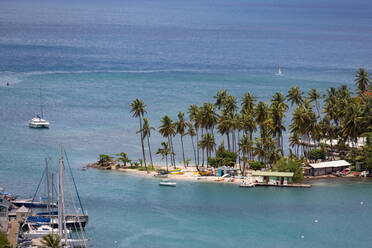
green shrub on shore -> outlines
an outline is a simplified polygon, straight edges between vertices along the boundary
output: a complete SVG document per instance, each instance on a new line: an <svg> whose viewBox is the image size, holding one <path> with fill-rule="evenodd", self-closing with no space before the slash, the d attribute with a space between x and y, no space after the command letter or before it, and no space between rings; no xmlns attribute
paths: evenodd
<svg viewBox="0 0 372 248"><path fill-rule="evenodd" d="M8 240L7 239L7 238L6 234L4 234L0 233L0 248L10 248L12 247Z"/></svg>
<svg viewBox="0 0 372 248"><path fill-rule="evenodd" d="M114 162L113 157L109 156L110 155L100 154L98 159L97 164L100 167L106 167L111 166L113 162Z"/></svg>
<svg viewBox="0 0 372 248"><path fill-rule="evenodd" d="M275 171L282 172L292 172L294 173L293 180L294 183L300 183L304 178L302 169L301 164L300 162L294 159L282 158L273 166L273 170Z"/></svg>
<svg viewBox="0 0 372 248"><path fill-rule="evenodd" d="M315 148L311 150L309 154L309 159L312 160L325 160L326 158L326 154L324 150L325 149L319 148Z"/></svg>
<svg viewBox="0 0 372 248"><path fill-rule="evenodd" d="M250 169L255 170L260 170L264 168L266 168L265 164L261 162L257 161L252 161L254 162L249 163Z"/></svg>

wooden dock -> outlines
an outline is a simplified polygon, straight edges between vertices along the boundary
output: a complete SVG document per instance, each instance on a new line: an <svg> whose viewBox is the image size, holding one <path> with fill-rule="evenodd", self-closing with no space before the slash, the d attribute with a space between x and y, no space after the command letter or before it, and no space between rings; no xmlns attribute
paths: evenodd
<svg viewBox="0 0 372 248"><path fill-rule="evenodd" d="M11 220L9 223L8 233L7 237L9 242L11 243L12 247L17 247L18 238L19 230L19 222L16 220Z"/></svg>
<svg viewBox="0 0 372 248"><path fill-rule="evenodd" d="M310 188L313 186L310 184L285 184L287 185L281 184L277 184L279 185L273 184L268 184L260 183L256 183L255 186L259 186L274 187L283 187L300 188Z"/></svg>

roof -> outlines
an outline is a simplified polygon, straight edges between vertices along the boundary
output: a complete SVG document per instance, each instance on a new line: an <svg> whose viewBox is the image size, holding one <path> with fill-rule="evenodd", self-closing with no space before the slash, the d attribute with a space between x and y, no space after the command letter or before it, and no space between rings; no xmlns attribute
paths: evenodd
<svg viewBox="0 0 372 248"><path fill-rule="evenodd" d="M20 207L20 208L16 210L16 212L25 213L29 212L28 211L28 207L27 209L25 206L24 206Z"/></svg>
<svg viewBox="0 0 372 248"><path fill-rule="evenodd" d="M256 176L269 176L286 177L293 177L294 173L292 172L275 172L259 171L255 171L251 173L253 174L251 175Z"/></svg>
<svg viewBox="0 0 372 248"><path fill-rule="evenodd" d="M332 161L324 162L309 164L312 168L324 168L339 167L350 166L350 165L347 161L343 160L335 160L337 161Z"/></svg>

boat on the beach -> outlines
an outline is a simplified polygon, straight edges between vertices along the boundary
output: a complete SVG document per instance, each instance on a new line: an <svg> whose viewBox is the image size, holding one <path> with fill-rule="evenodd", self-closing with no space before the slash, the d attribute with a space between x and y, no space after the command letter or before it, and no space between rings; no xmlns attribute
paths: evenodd
<svg viewBox="0 0 372 248"><path fill-rule="evenodd" d="M167 180L162 180L159 184L159 186L165 186L172 187L176 187L176 182L174 182Z"/></svg>
<svg viewBox="0 0 372 248"><path fill-rule="evenodd" d="M43 118L43 112L42 99L42 95L41 84L40 86L40 114L36 114L36 117L35 117L28 121L29 127L34 128L49 128L50 122L44 119Z"/></svg>

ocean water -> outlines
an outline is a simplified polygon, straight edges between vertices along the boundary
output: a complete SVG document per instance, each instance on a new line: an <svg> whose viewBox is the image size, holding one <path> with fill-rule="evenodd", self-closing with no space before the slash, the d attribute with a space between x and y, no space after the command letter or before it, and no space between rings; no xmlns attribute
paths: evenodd
<svg viewBox="0 0 372 248"><path fill-rule="evenodd" d="M160 118L166 113L175 119L179 111L186 111L189 105L212 101L217 91L224 88L239 98L250 90L259 100L268 101L277 90L285 94L291 86L298 85L304 92L314 87L323 93L329 87L339 87L342 83L354 88L353 75L358 68L372 69L372 2L365 0L334 0L305 2L298 0L269 1L229 0L183 1L179 0L97 1L18 1L2 0L0 7L0 184L16 194L27 197L33 194L43 169L44 158L50 157L56 165L60 144L64 144L75 172L83 202L90 215L90 221L87 231L91 247L223 247L240 246L275 247L349 247L354 244L367 248L371 241L368 231L371 226L369 195L372 182L318 183L311 189L264 189L240 190L235 186L180 182L178 189L165 189L157 187L157 181L119 173L90 170L83 172L78 169L89 162L94 162L100 153L113 154L124 151L134 160L141 157L139 138L135 133L138 129L138 120L132 118L129 109L130 102L138 97L145 101L151 125L158 128ZM49 130L28 129L27 122L39 109L39 89L42 84L45 117L52 122ZM152 151L156 150L163 139L154 132L152 136ZM186 157L192 158L191 142L186 138ZM284 77L275 76L279 64L282 68ZM179 138L176 138L176 153L180 153ZM154 156L155 162L161 163L161 157Z"/></svg>

